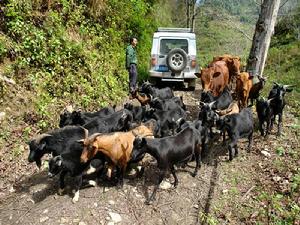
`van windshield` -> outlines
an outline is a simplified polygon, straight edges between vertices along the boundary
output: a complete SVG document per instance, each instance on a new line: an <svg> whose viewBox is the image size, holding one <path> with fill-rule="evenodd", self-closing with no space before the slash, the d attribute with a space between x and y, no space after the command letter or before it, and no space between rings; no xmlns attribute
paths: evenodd
<svg viewBox="0 0 300 225"><path fill-rule="evenodd" d="M178 48L183 49L188 55L188 40L186 39L161 39L160 42L160 54L168 54L171 49Z"/></svg>

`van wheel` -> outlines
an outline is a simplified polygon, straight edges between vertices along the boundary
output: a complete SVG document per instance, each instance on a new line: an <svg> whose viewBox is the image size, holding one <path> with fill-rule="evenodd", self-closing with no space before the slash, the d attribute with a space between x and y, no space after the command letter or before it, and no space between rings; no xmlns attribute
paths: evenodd
<svg viewBox="0 0 300 225"><path fill-rule="evenodd" d="M187 56L186 52L182 49L178 48L174 48L176 49L173 49L168 53L166 61L168 66L172 72L180 72L186 67L187 63Z"/></svg>

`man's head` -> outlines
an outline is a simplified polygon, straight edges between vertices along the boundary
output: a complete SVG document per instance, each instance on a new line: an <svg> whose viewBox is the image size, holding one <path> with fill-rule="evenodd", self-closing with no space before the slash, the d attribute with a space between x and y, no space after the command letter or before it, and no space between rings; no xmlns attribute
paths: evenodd
<svg viewBox="0 0 300 225"><path fill-rule="evenodd" d="M138 42L136 37L131 37L130 39L130 43L133 47L137 47L136 46Z"/></svg>

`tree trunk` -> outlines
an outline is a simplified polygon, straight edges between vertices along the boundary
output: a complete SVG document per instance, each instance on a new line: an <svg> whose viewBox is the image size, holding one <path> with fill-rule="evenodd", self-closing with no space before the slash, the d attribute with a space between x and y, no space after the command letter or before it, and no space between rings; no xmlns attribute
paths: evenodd
<svg viewBox="0 0 300 225"><path fill-rule="evenodd" d="M247 64L247 71L253 75L262 75L264 68L265 63L267 56L268 50L273 33L277 15L279 10L280 0L264 0L261 6L261 12L258 20L256 24L256 27L249 56Z"/></svg>
<svg viewBox="0 0 300 225"><path fill-rule="evenodd" d="M187 21L187 28L191 27L190 26L190 0L186 0L186 15L187 19L186 17Z"/></svg>
<svg viewBox="0 0 300 225"><path fill-rule="evenodd" d="M191 24L192 32L196 31L195 30L195 24L196 10L197 9L196 4L196 0L193 0L192 3L192 13Z"/></svg>

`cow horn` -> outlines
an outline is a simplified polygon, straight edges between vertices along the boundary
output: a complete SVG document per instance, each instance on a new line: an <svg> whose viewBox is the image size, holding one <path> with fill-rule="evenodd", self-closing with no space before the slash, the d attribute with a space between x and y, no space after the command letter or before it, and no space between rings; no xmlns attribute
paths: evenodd
<svg viewBox="0 0 300 225"><path fill-rule="evenodd" d="M34 139L37 144L39 144L42 139L46 137L52 136L52 135L45 133L43 134L38 135L35 139L34 137Z"/></svg>

